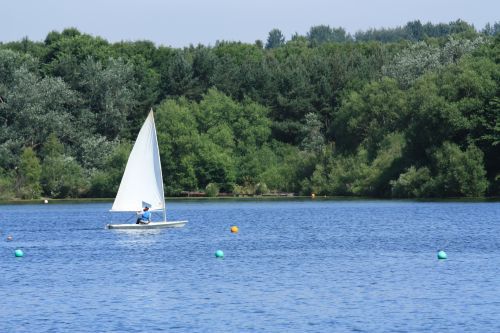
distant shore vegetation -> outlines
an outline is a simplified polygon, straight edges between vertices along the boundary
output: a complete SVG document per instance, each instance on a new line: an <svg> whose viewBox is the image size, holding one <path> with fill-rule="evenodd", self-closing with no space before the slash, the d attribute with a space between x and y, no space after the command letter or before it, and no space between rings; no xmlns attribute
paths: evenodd
<svg viewBox="0 0 500 333"><path fill-rule="evenodd" d="M463 20L440 24L409 22L402 27L361 31L351 36L344 29L324 25L312 27L306 35L295 34L288 40L278 28L270 31L267 40L248 43L221 41L212 46L196 45L180 49L156 45L149 41L111 43L72 28L48 33L43 43L26 39L0 44L0 199L73 198L115 197L134 139L149 110L154 108L166 192L167 196L181 196L191 192L209 196L226 195L264 195L270 193L292 193L299 195L365 196L387 198L477 197L500 196L500 23L489 24L480 31Z"/></svg>

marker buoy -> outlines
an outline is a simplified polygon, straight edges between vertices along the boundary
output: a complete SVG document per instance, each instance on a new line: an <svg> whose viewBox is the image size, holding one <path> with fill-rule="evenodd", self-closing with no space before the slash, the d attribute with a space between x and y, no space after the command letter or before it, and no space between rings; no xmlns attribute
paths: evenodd
<svg viewBox="0 0 500 333"><path fill-rule="evenodd" d="M316 198L315 197L315 193L312 193L311 196L312 199Z"/></svg>
<svg viewBox="0 0 500 333"><path fill-rule="evenodd" d="M438 251L437 255L438 259L447 259L447 255L445 251L441 250L439 251Z"/></svg>
<svg viewBox="0 0 500 333"><path fill-rule="evenodd" d="M239 229L237 226L231 226L230 230L232 234L233 233L238 233Z"/></svg>
<svg viewBox="0 0 500 333"><path fill-rule="evenodd" d="M8 241L12 241L13 239L14 238L10 235L8 235L6 239Z"/></svg>
<svg viewBox="0 0 500 333"><path fill-rule="evenodd" d="M48 200L46 198L44 201L44 204L48 204Z"/></svg>
<svg viewBox="0 0 500 333"><path fill-rule="evenodd" d="M16 249L15 252L15 257L23 257L24 255L23 251L19 249Z"/></svg>
<svg viewBox="0 0 500 333"><path fill-rule="evenodd" d="M215 253L215 257L219 258L223 258L224 256L224 254L222 250L217 250Z"/></svg>

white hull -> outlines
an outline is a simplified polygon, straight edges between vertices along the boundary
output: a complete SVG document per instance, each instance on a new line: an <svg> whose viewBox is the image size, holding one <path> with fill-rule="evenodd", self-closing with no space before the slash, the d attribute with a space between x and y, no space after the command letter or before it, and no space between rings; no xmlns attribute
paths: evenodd
<svg viewBox="0 0 500 333"><path fill-rule="evenodd" d="M108 229L132 229L141 230L150 229L171 228L178 227L182 227L189 221L165 221L163 222L152 222L148 224L107 224L106 227Z"/></svg>

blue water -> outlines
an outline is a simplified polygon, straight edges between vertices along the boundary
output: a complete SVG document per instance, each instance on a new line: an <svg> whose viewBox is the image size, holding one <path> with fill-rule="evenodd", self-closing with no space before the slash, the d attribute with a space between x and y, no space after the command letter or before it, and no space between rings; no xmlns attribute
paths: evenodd
<svg viewBox="0 0 500 333"><path fill-rule="evenodd" d="M500 332L500 203L436 203L393 201L223 201L171 202L168 213L170 219L189 219L185 228L149 232L104 230L110 218L110 203L78 204L0 205L0 332L383 332ZM448 253L448 260L437 260L436 253L441 247ZM215 259L214 252L218 249L224 250L225 259ZM15 258L14 251L18 247L25 252L24 258ZM127 220L129 214L114 216L115 223ZM230 234L230 225L238 225L240 233ZM13 235L14 241L6 242L6 235Z"/></svg>

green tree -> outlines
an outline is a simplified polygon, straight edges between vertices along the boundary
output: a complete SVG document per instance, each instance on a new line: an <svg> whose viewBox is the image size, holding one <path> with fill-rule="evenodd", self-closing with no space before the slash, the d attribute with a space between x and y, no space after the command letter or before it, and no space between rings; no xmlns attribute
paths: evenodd
<svg viewBox="0 0 500 333"><path fill-rule="evenodd" d="M230 184L235 182L236 176L235 164L233 158L219 146L202 136L199 143L198 152L199 154L196 159L195 170L200 185L204 187L210 183L216 183L221 185L221 189L225 190Z"/></svg>
<svg viewBox="0 0 500 333"><path fill-rule="evenodd" d="M269 87L269 73L267 70L265 54L263 49L253 45L247 45L240 43L221 42L216 45L214 52L218 59L211 80L215 88L234 99L238 101L242 101L247 97L251 98L256 101L260 101L262 97L262 92Z"/></svg>
<svg viewBox="0 0 500 333"><path fill-rule="evenodd" d="M407 23L404 28L407 32L409 37L409 39L416 41L422 40L424 36L424 31L423 26L419 20L415 20Z"/></svg>
<svg viewBox="0 0 500 333"><path fill-rule="evenodd" d="M301 55L291 55L274 67L271 81L276 90L269 102L273 111L271 115L274 121L273 126L274 136L281 141L294 144L300 144L301 138L302 121L306 113L314 113L315 109L312 103L313 87L309 79L309 74L305 64L305 56Z"/></svg>
<svg viewBox="0 0 500 333"><path fill-rule="evenodd" d="M11 136L10 139L18 140L29 146L36 147L44 142L50 133L57 133L62 137L70 138L73 132L71 123L74 118L73 112L78 111L78 100L75 93L59 78L39 78L36 74L29 72L26 67L22 67L15 71L13 84L5 96L6 103L2 108L5 113L5 122L9 127Z"/></svg>
<svg viewBox="0 0 500 333"><path fill-rule="evenodd" d="M499 34L500 34L500 22L496 22L492 25L489 23L486 24L482 31L485 34L491 36L495 36Z"/></svg>
<svg viewBox="0 0 500 333"><path fill-rule="evenodd" d="M364 179L360 179L364 187L362 191L364 195L381 196L390 196L391 192L390 181L400 175L405 165L405 160L403 157L406 142L403 134L394 132L385 136L378 145L376 156L370 163L368 171Z"/></svg>
<svg viewBox="0 0 500 333"><path fill-rule="evenodd" d="M369 171L367 153L365 149L360 148L355 154L349 155L345 155L337 154L323 171L322 166L316 166L316 172L313 178L312 189L317 193L326 193L334 195L362 195L366 194L366 181Z"/></svg>
<svg viewBox="0 0 500 333"><path fill-rule="evenodd" d="M414 166L412 166L405 171L406 172L400 174L397 180L392 180L390 181L392 196L402 198L416 198L428 196L430 191L429 187L431 178L430 171L427 167L417 168Z"/></svg>
<svg viewBox="0 0 500 333"><path fill-rule="evenodd" d="M49 196L54 198L77 197L86 191L86 184L83 175L83 171L81 167L74 158L64 155L64 146L61 144L56 136L52 134L49 137L43 148L44 154L44 159L42 164L41 177L41 181L44 193Z"/></svg>
<svg viewBox="0 0 500 333"><path fill-rule="evenodd" d="M164 83L166 92L168 97L187 96L191 96L191 92L194 84L193 75L193 69L192 64L184 52L176 51L173 56L167 71L166 80Z"/></svg>
<svg viewBox="0 0 500 333"><path fill-rule="evenodd" d="M198 149L199 135L196 119L194 115L198 104L188 102L185 98L177 100L167 100L158 107L156 111L156 122L161 160L166 192L170 195L178 193L183 190L192 190L198 188L198 180L195 173L195 161L198 155Z"/></svg>
<svg viewBox="0 0 500 333"><path fill-rule="evenodd" d="M34 151L31 147L27 147L23 149L20 161L19 167L18 190L18 194L21 198L26 199L32 199L39 198L41 193L40 179L41 173L41 169L39 160Z"/></svg>
<svg viewBox="0 0 500 333"><path fill-rule="evenodd" d="M435 75L427 75L415 83L407 99L408 109L412 111L410 115L411 119L406 130L407 143L407 154L414 162L418 161L422 164L428 164L429 160L428 150L441 146L444 141L453 141L455 134L466 131L469 124L467 120L455 104L448 103L444 97L439 93L439 89Z"/></svg>
<svg viewBox="0 0 500 333"><path fill-rule="evenodd" d="M128 143L118 143L113 146L103 162L104 162L104 166L92 174L90 182L90 188L88 194L93 197L110 198L115 196L119 187L132 146Z"/></svg>
<svg viewBox="0 0 500 333"><path fill-rule="evenodd" d="M304 134L304 138L301 144L302 148L308 151L314 152L318 153L322 151L325 145L325 139L322 133L322 124L319 119L318 115L313 113L308 113L305 117L305 123L303 129Z"/></svg>
<svg viewBox="0 0 500 333"><path fill-rule="evenodd" d="M214 89L210 89L204 96L196 111L196 116L200 132L208 132L212 128L227 125L229 133L227 134L234 137L235 144L239 149L243 151L248 147L260 146L268 140L271 134L270 128L271 124L267 116L269 112L266 108L248 99L241 103L237 103L229 97Z"/></svg>
<svg viewBox="0 0 500 333"><path fill-rule="evenodd" d="M38 65L37 60L29 55L23 55L19 53L9 49L0 49L0 96L5 97L8 90L12 88L16 80L15 72L22 67L26 68L27 71L32 72L36 69Z"/></svg>
<svg viewBox="0 0 500 333"><path fill-rule="evenodd" d="M216 197L219 193L219 188L217 184L213 183L210 183L206 186L205 191L208 197Z"/></svg>
<svg viewBox="0 0 500 333"><path fill-rule="evenodd" d="M85 103L94 115L94 120L93 127L102 135L111 140L115 139L119 135L127 136L127 118L131 113L136 103L134 93L137 88L134 78L134 69L132 64L128 63L121 59L110 59L104 64L91 58L87 58L83 63L81 68L82 74L81 85L81 89L84 95Z"/></svg>
<svg viewBox="0 0 500 333"><path fill-rule="evenodd" d="M14 192L15 184L15 177L11 174L0 168L0 200L9 200L15 198L15 190Z"/></svg>
<svg viewBox="0 0 500 333"><path fill-rule="evenodd" d="M376 82L372 82L364 86L362 90L358 92L354 91L349 94L342 105L337 112L333 127L336 134L337 144L340 149L346 151L352 151L362 143L367 147L370 156L373 156L384 136L401 128L405 118L406 112L406 103L404 94L398 87L395 81L384 77L381 81Z"/></svg>
<svg viewBox="0 0 500 333"><path fill-rule="evenodd" d="M254 185L260 182L264 182L264 178L270 175L265 173L270 169L276 168L279 166L278 157L271 147L272 146L266 145L259 148L253 147L249 149L239 158L237 160L238 165L237 170L237 184L247 184ZM280 188L275 186L276 182L273 182L274 189L278 189Z"/></svg>
<svg viewBox="0 0 500 333"><path fill-rule="evenodd" d="M450 37L448 41L442 46L422 41L411 45L395 55L391 62L383 67L383 73L397 80L403 88L407 88L411 86L417 78L427 72L434 71L456 62L462 57L471 53L486 43L486 40L481 36L472 39L456 38Z"/></svg>
<svg viewBox="0 0 500 333"><path fill-rule="evenodd" d="M42 60L44 63L43 71L48 75L61 78L73 89L78 89L81 82L81 66L89 57L98 61L103 62L109 59L112 54L112 50L108 42L101 38L80 33L77 29L73 28L63 30L58 36L57 32L52 32L47 36L45 45L47 49L45 56Z"/></svg>
<svg viewBox="0 0 500 333"><path fill-rule="evenodd" d="M42 158L58 156L64 154L64 146L59 140L56 134L55 133L51 133L48 137L41 150L41 152Z"/></svg>
<svg viewBox="0 0 500 333"><path fill-rule="evenodd" d="M476 147L471 145L463 152L456 144L445 142L433 155L436 172L436 175L432 181L434 195L439 196L455 196L478 197L483 196L488 186L483 161L483 153Z"/></svg>
<svg viewBox="0 0 500 333"><path fill-rule="evenodd" d="M78 156L84 168L89 171L93 171L105 168L106 164L109 154L113 152L116 147L119 143L118 141L108 141L105 137L98 135L86 137L82 141L81 146L79 151L80 155Z"/></svg>
<svg viewBox="0 0 500 333"><path fill-rule="evenodd" d="M343 28L332 28L327 25L321 25L317 26L311 27L309 33L308 31L307 37L310 42L313 46L317 46L329 42L344 42L349 39L349 38L346 32Z"/></svg>
<svg viewBox="0 0 500 333"><path fill-rule="evenodd" d="M203 94L206 93L209 88L214 85L213 79L215 71L217 64L217 58L213 49L206 47L200 45L192 50L193 56L192 66L193 74L193 86L192 90L193 94L193 98L197 101L201 99Z"/></svg>
<svg viewBox="0 0 500 333"><path fill-rule="evenodd" d="M269 33L266 44L265 48L267 49L271 49L279 47L285 44L285 38L280 29L272 29Z"/></svg>

